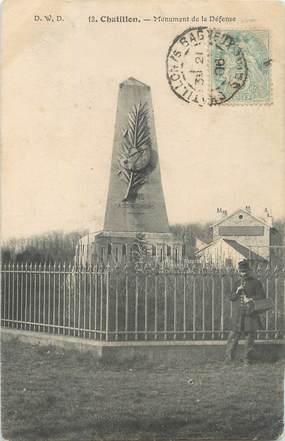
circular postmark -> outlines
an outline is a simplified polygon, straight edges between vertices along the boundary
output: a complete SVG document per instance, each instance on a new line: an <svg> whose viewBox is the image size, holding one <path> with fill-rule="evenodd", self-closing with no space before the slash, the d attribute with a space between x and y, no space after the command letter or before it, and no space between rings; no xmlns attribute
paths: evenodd
<svg viewBox="0 0 285 441"><path fill-rule="evenodd" d="M188 29L174 39L167 53L167 77L171 90L181 99L188 103L196 103L200 106L221 104L231 99L245 84L247 77L247 64L242 50L235 38L227 32L203 27L197 27Z"/></svg>

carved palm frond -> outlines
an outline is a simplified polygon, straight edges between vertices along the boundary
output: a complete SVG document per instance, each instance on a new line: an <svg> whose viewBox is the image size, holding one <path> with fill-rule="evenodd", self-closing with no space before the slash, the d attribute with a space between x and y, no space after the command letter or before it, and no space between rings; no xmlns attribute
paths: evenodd
<svg viewBox="0 0 285 441"><path fill-rule="evenodd" d="M131 192L135 190L145 182L145 174L144 170L150 161L151 144L150 139L148 123L148 111L146 103L142 105L140 101L137 105L134 105L129 115L128 124L123 133L123 139L121 145L121 149L118 158L119 169L118 174L124 179L128 186L124 200L127 200Z"/></svg>
<svg viewBox="0 0 285 441"><path fill-rule="evenodd" d="M127 140L128 146L130 148L134 148L139 150L141 146L148 143L149 139L148 116L147 108L146 103L142 105L140 101L139 104L134 106L129 116L128 126L126 135L125 139Z"/></svg>

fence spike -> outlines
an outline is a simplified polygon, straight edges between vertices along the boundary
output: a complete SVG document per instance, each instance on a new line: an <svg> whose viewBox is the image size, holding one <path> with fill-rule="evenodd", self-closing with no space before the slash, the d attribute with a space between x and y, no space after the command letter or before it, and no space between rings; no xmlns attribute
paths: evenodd
<svg viewBox="0 0 285 441"><path fill-rule="evenodd" d="M268 274L269 275L271 270L270 265L269 263L268 263L265 268L265 272L268 278Z"/></svg>
<svg viewBox="0 0 285 441"><path fill-rule="evenodd" d="M278 273L279 269L277 263L274 269L274 272L275 274Z"/></svg>
<svg viewBox="0 0 285 441"><path fill-rule="evenodd" d="M258 264L256 268L256 272L260 272L261 271L261 267L259 263Z"/></svg>

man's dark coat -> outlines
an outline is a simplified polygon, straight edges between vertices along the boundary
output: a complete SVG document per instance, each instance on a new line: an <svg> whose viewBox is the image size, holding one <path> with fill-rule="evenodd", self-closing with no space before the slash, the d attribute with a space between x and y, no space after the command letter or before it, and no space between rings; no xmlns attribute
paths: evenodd
<svg viewBox="0 0 285 441"><path fill-rule="evenodd" d="M233 309L232 330L238 332L254 332L258 330L263 328L259 313L255 312L248 316L248 310L246 306L241 304L240 299L241 293L236 293L236 288L230 296L230 300L234 302L238 301L238 302ZM248 298L252 298L254 300L258 300L266 298L264 290L260 281L249 275L245 278L244 292Z"/></svg>

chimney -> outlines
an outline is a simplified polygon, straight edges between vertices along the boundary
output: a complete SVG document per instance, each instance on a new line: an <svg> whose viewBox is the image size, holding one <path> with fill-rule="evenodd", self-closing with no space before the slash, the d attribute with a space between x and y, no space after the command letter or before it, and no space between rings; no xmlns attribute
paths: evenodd
<svg viewBox="0 0 285 441"><path fill-rule="evenodd" d="M273 225L273 218L271 212L267 209L266 208L267 212L266 210L267 217L266 215L266 220L269 226L272 227Z"/></svg>
<svg viewBox="0 0 285 441"><path fill-rule="evenodd" d="M227 216L227 211L222 209L223 208L217 208L217 216L218 220L220 220Z"/></svg>

